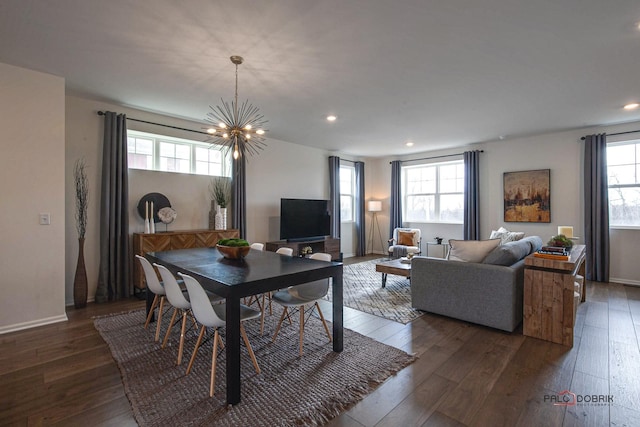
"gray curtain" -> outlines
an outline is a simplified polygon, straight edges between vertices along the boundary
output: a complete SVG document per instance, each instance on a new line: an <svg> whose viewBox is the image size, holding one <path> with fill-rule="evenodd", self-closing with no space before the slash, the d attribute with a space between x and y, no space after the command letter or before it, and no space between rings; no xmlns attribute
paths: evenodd
<svg viewBox="0 0 640 427"><path fill-rule="evenodd" d="M330 230L332 238L340 238L341 231L340 228L341 223L340 220L340 158L336 156L329 156L329 169L330 191L330 203L331 225Z"/></svg>
<svg viewBox="0 0 640 427"><path fill-rule="evenodd" d="M393 231L395 228L402 227L402 208L401 179L401 161L391 161L391 184L390 207L390 220L389 239L393 238ZM385 251L385 248L380 248L384 251Z"/></svg>
<svg viewBox="0 0 640 427"><path fill-rule="evenodd" d="M100 257L98 282L95 299L97 303L128 297L133 293L130 283L130 273L128 207L128 179L126 115L107 112L104 115L104 130L102 164L102 173L100 203Z"/></svg>
<svg viewBox="0 0 640 427"><path fill-rule="evenodd" d="M244 239L246 235L246 163L245 156L242 155L237 158L232 160L232 227L239 230L239 236Z"/></svg>
<svg viewBox="0 0 640 427"><path fill-rule="evenodd" d="M608 184L607 173L606 146L606 134L585 136L584 155L584 177L585 229L586 261L585 271L587 280L608 282L609 278L610 251L609 228Z"/></svg>
<svg viewBox="0 0 640 427"><path fill-rule="evenodd" d="M357 161L359 162L355 162L355 187L356 191L355 198L355 209L354 216L355 214L356 237L356 256L362 256L366 255L366 241L365 218L365 166L363 162Z"/></svg>
<svg viewBox="0 0 640 427"><path fill-rule="evenodd" d="M464 209L463 214L464 218L463 227L463 240L477 240L480 238L479 199L479 164L480 150L464 151L464 171L465 175L464 182Z"/></svg>

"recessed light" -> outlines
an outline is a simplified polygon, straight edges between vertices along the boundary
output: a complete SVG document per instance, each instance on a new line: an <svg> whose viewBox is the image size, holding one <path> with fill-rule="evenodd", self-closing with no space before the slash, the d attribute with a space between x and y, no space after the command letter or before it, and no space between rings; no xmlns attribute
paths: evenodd
<svg viewBox="0 0 640 427"><path fill-rule="evenodd" d="M413 142L409 141L404 144L408 147L412 147L414 144Z"/></svg>
<svg viewBox="0 0 640 427"><path fill-rule="evenodd" d="M327 121L331 122L336 121L337 117L334 115L330 115L326 117Z"/></svg>
<svg viewBox="0 0 640 427"><path fill-rule="evenodd" d="M632 110L638 108L640 105L639 103L631 103L624 105L623 109L624 108L626 110Z"/></svg>

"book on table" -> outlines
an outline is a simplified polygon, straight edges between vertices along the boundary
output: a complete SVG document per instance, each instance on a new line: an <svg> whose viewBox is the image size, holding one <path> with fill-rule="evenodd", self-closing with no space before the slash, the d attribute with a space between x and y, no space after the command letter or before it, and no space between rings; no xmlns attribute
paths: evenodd
<svg viewBox="0 0 640 427"><path fill-rule="evenodd" d="M556 260L565 261L569 261L569 257L570 258L568 254L555 253L551 253L540 251L538 251L533 254L536 257L540 258Z"/></svg>

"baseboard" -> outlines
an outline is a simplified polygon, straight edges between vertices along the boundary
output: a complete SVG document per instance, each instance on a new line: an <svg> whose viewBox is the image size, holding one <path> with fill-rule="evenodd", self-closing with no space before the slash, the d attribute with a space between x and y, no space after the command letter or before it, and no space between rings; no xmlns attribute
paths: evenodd
<svg viewBox="0 0 640 427"><path fill-rule="evenodd" d="M619 278L615 278L609 277L609 282L617 283L625 285L636 286L640 287L640 281L636 280L627 279Z"/></svg>
<svg viewBox="0 0 640 427"><path fill-rule="evenodd" d="M39 319L27 322L0 327L0 335L4 334L46 325L61 322L69 320L65 314L62 315Z"/></svg>
<svg viewBox="0 0 640 427"><path fill-rule="evenodd" d="M65 304L66 307L72 307L75 305L74 301L66 301ZM87 299L87 303L90 303L95 302L95 295L94 297L90 297Z"/></svg>

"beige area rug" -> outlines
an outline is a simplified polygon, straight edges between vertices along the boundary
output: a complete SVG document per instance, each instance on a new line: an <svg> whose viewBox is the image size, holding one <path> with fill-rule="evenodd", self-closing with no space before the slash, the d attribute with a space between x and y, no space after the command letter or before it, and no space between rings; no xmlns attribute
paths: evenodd
<svg viewBox="0 0 640 427"><path fill-rule="evenodd" d="M120 369L126 393L138 424L142 426L208 425L223 426L281 426L322 425L359 401L387 378L414 361L414 357L400 350L383 344L348 329L344 329L344 352L334 353L319 319L313 317L307 322L305 332L305 355L298 357L298 325L296 317L292 326L284 326L275 343L270 342L280 311L280 307L274 307L274 315L267 316L264 336L259 336L259 321L245 321L245 327L263 373L256 374L244 345L241 349L242 361L242 402L229 408L226 404L225 351L219 353L215 395L212 399L208 397L211 354L211 342L200 349L192 372L187 376L185 371L197 337L194 331L188 332L182 366L175 366L179 334L177 326L170 340L171 345L164 349L152 340L155 328L144 329L144 309L95 319L95 326L109 346ZM163 332L168 320L168 315L163 321Z"/></svg>
<svg viewBox="0 0 640 427"><path fill-rule="evenodd" d="M343 291L344 305L351 308L401 323L406 324L425 314L411 307L411 290L409 280L402 276L388 274L385 288L382 288L382 274L375 271L376 263L388 259L379 259L343 266ZM326 299L331 300L331 290Z"/></svg>

